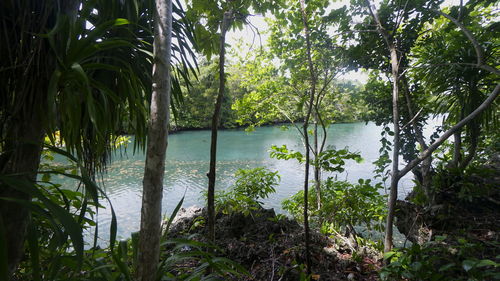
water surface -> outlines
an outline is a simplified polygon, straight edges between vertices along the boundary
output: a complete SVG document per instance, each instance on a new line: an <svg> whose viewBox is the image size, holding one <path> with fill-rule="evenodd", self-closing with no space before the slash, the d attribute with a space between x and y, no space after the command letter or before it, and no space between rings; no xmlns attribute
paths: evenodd
<svg viewBox="0 0 500 281"><path fill-rule="evenodd" d="M265 207L275 208L278 212L282 211L280 206L282 200L294 194L302 188L304 174L303 167L294 160L278 160L269 158L269 150L272 145L286 145L291 149L304 151L302 141L296 129L283 130L281 126L258 127L253 133L242 130L219 130L216 189L225 188L231 185L234 181L233 175L237 169L263 166L273 171L278 171L281 179L277 192L265 201ZM170 135L169 139L163 197L163 212L169 214L185 194L184 207L193 205L204 206L204 200L202 195L208 184L207 173L209 164L210 130L180 132ZM118 223L118 235L122 238L129 237L130 233L139 229L144 161L144 153L132 153L131 145L125 152L117 153L103 178L103 184L116 212ZM345 172L336 176L340 179L345 179L354 182L361 178L373 178L373 163L379 155L381 128L372 123L333 124L328 131L328 144L340 149L346 147L361 154L364 159L362 163L347 161ZM103 203L108 209L99 211L100 236L106 241L110 218L109 206ZM400 198L405 196L411 184L411 179L407 177L400 186Z"/></svg>

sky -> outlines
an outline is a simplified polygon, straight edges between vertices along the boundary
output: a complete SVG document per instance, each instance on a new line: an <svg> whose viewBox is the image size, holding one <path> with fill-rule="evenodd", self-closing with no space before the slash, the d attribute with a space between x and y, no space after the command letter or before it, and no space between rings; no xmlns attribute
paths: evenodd
<svg viewBox="0 0 500 281"><path fill-rule="evenodd" d="M244 26L243 30L233 30L228 32L226 37L227 39L227 43L232 46L236 46L240 40L245 45L251 46L253 43L253 49L257 49L259 46L261 41L265 46L267 38L266 31L268 30L268 26L265 20L263 15L255 15L250 17L249 16L249 21L259 30L260 36L260 41L257 34L248 26ZM364 84L368 80L368 75L366 72L360 71L355 72L351 71L338 78L358 81ZM349 4L350 0L342 0L340 1L336 1L331 4L331 9L336 9ZM459 5L461 0L445 0L442 6L443 7L455 5ZM468 1L462 1L465 3Z"/></svg>

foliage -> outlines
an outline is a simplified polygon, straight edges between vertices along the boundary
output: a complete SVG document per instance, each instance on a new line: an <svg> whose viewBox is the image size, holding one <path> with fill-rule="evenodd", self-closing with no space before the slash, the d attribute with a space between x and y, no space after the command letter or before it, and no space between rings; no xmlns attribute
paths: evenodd
<svg viewBox="0 0 500 281"><path fill-rule="evenodd" d="M495 171L481 165L475 164L471 164L464 170L456 168L448 168L441 166L438 167L435 175L433 178L433 183L432 185L436 194L446 194L446 198L451 196L454 199L449 199L447 200L462 202L472 202L477 199L490 197L495 191L495 182L487 182L483 179L493 178Z"/></svg>
<svg viewBox="0 0 500 281"><path fill-rule="evenodd" d="M279 160L287 160L294 159L298 161L299 163L303 163L305 160L303 155L300 151L289 150L285 144L280 147L273 145L272 144L270 152L270 156L271 158L275 158Z"/></svg>
<svg viewBox="0 0 500 281"><path fill-rule="evenodd" d="M138 249L139 233L133 233L131 238L120 242L114 247L103 249L96 245L84 251L81 260L77 259L77 254L75 249L66 238L65 228L58 225L52 225L53 229L48 226L56 221L34 212L33 221L30 227L28 241L30 250L28 259L21 264L21 268L14 276L20 280L101 280L105 281L114 280L134 280L134 272L136 268ZM214 252L207 252L206 249L216 248L209 244L199 242L193 239L169 239L168 234L170 224L180 208L184 200L181 200L168 221L164 226L161 260L158 272L158 280L210 280L232 276L248 275L247 271L238 264L228 259L216 256ZM44 186L47 196L62 206L68 203L71 210L80 210L86 204L82 202L83 195L76 191L65 190L56 185L50 185L45 183ZM85 229L91 226L96 226L93 218L95 214L91 209L96 206L89 204L87 214L90 218L84 217L79 220L81 227ZM82 213L74 212L75 221ZM188 263L192 266L184 267L184 263Z"/></svg>
<svg viewBox="0 0 500 281"><path fill-rule="evenodd" d="M218 73L216 60L204 61L200 63L198 78L197 80L190 81L191 86L184 92L183 98L183 102L179 107L178 115L171 126L180 129L202 129L209 128L213 111L212 109L215 103L218 89ZM233 69L230 65L229 67L231 70L225 87L226 91L222 102L221 109L220 123L222 128L233 128L237 126L237 116L235 111L231 108L235 101L242 95L244 90L237 81L233 81L237 78L237 73L238 69ZM233 74L236 78L232 78Z"/></svg>
<svg viewBox="0 0 500 281"><path fill-rule="evenodd" d="M330 146L329 148L319 153L316 159L311 162L311 165L316 166L327 172L338 172L340 173L344 171L345 160L353 160L359 163L363 160L362 159L359 153L354 153L349 151L348 148L337 150ZM279 147L275 145L272 145L270 151L270 157L275 158L281 160L287 160L294 159L301 163L305 161L302 153L301 152L288 149L286 145Z"/></svg>
<svg viewBox="0 0 500 281"><path fill-rule="evenodd" d="M445 241L446 237L442 236L438 236L435 241L429 242L423 245L415 244L408 248L396 249L385 254L384 258L390 262L387 266L383 268L380 274L382 280L422 280L431 280L435 281L444 280L500 280L500 275L497 270L500 266L497 262L488 259L479 259L472 257L477 252L484 246L480 244L470 243L464 239L458 239L458 244L450 244Z"/></svg>
<svg viewBox="0 0 500 281"><path fill-rule="evenodd" d="M453 125L472 112L484 101L498 82L498 75L476 68L478 58L474 46L468 41L467 36L446 18L440 17L428 26L428 32L421 36L412 52L415 59L415 69L412 73L414 79L422 81L420 86L434 96L432 106L437 114L444 114L446 127ZM493 65L497 63L495 59L499 54L500 41L498 39L499 32L495 16L495 4L486 1L481 3L471 2L461 8L453 7L446 12L459 19L462 24L472 33L482 48L483 63ZM494 131L498 129L498 111L494 109L499 105L495 102L491 107L466 125L458 134L463 140L459 145L466 147L468 153L460 152L464 157L455 154L455 159L463 163L457 163L464 169L475 156L480 136L489 131Z"/></svg>
<svg viewBox="0 0 500 281"><path fill-rule="evenodd" d="M337 150L330 147L330 148L320 152L311 164L314 166L320 167L323 170L329 172L336 172L340 173L344 171L345 160L353 160L359 163L363 160L359 153L353 153L348 150L348 148Z"/></svg>
<svg viewBox="0 0 500 281"><path fill-rule="evenodd" d="M250 215L254 211L262 207L263 202L260 200L267 198L270 194L275 192L275 188L278 184L280 179L278 172L272 172L262 167L251 169L240 169L235 173L236 181L234 185L226 190L218 191L215 204L218 211L228 214L228 213L241 212L246 215Z"/></svg>
<svg viewBox="0 0 500 281"><path fill-rule="evenodd" d="M99 202L101 198L108 200L101 188L88 176L88 172L75 157L56 147L47 146L47 150L43 154L45 158L49 160L53 159L53 153L60 154L68 159L70 165L56 166L45 163L41 163L40 170L41 180L35 183L2 175L1 179L2 183L12 186L20 191L34 197L31 201L18 200L11 198L4 198L0 200L14 201L29 209L30 213L27 240L28 259L25 260L17 274L35 280L58 280L64 276L72 277L82 268L85 258L83 232L90 227L94 227L96 238L98 233L95 216L101 206ZM60 175L76 181L75 186L79 186L76 190L56 184L51 182L51 175ZM112 250L115 243L116 231L116 217L111 205L110 245Z"/></svg>
<svg viewBox="0 0 500 281"><path fill-rule="evenodd" d="M311 200L313 200L309 206L309 211L311 215L311 222L326 233L339 232L348 230L352 232L355 226L363 226L370 230L383 231L382 225L386 214L385 203L385 196L381 195L379 191L381 184L372 185L371 181L360 179L357 184L352 184L346 181L337 181L332 178L328 178L321 186L322 197L321 208L318 210L314 201L317 198L314 189L309 191ZM284 210L288 211L296 219L301 221L304 206L303 203L303 191L300 191L289 199L284 200L282 204Z"/></svg>

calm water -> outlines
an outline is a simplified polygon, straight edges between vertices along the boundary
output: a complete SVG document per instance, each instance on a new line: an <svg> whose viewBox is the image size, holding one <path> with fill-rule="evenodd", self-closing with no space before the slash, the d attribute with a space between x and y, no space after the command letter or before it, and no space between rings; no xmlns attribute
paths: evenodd
<svg viewBox="0 0 500 281"><path fill-rule="evenodd" d="M276 193L265 201L265 206L281 211L280 205L282 200L294 194L302 188L303 176L303 168L293 160L288 161L272 159L268 155L271 145L285 145L294 150L303 150L302 142L295 128L284 130L279 126L257 128L254 132L246 132L242 130L225 130L219 132L219 136L216 189L226 188L234 182L233 175L237 169L263 166L275 171L279 171L281 181ZM167 153L167 167L163 197L163 212L169 214L185 193L184 208L193 205L203 206L204 202L202 195L208 184L206 174L208 170L210 135L209 130L180 132L170 135ZM131 146L124 154L117 153L103 180L103 184L111 200L118 219L118 235L122 238L129 237L130 233L139 230L144 153L132 153ZM373 167L372 162L378 158L380 145L379 141L381 129L372 123L352 123L348 124L334 124L329 130L329 144L339 149L347 146L350 150L360 152L364 160L361 164L348 160L345 173L338 175L338 179L345 179L354 182L361 178L372 178ZM109 207L103 203L108 209L99 211L98 218L102 242L106 240L110 219ZM411 185L411 179L407 178L402 180L400 197L404 197Z"/></svg>

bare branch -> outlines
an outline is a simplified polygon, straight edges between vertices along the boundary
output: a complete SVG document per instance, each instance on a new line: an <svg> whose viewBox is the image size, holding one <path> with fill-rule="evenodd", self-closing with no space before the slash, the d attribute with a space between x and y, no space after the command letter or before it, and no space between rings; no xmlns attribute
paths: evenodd
<svg viewBox="0 0 500 281"><path fill-rule="evenodd" d="M445 141L452 135L468 123L487 108L487 107L491 105L500 92L500 83L499 83L485 101L470 114L463 119L447 131L438 139L425 150L416 158L406 165L403 169L399 171L398 176L400 178L407 174L410 171L421 162L428 157Z"/></svg>

